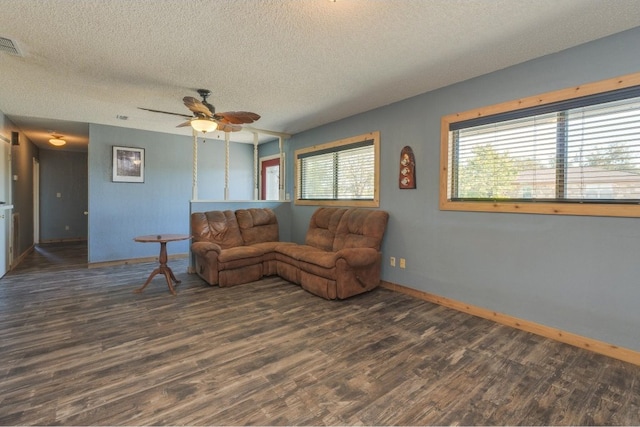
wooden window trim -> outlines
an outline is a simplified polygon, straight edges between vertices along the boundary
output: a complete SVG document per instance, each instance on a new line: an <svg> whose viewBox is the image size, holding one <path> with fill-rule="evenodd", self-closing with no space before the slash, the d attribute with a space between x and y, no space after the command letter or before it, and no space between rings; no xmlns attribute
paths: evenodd
<svg viewBox="0 0 640 427"><path fill-rule="evenodd" d="M296 150L294 154L295 166L295 175L294 192L295 196L294 205L320 206L353 207L380 207L380 178L380 131L372 132L347 138ZM299 193L298 188L300 177L299 163L298 156L315 151L325 150L368 140L373 140L374 152L374 170L375 174L374 181L374 195L373 200L305 200L299 199Z"/></svg>
<svg viewBox="0 0 640 427"><path fill-rule="evenodd" d="M451 145L449 128L451 124L475 118L508 112L601 93L640 85L640 73L636 73L618 77L529 97L458 113L442 116L441 123L440 169L439 210L514 213L565 215L603 216L622 217L640 217L640 205L620 204L591 204L540 202L514 202L454 201L450 200L448 184L448 172L451 165L451 160L449 154Z"/></svg>

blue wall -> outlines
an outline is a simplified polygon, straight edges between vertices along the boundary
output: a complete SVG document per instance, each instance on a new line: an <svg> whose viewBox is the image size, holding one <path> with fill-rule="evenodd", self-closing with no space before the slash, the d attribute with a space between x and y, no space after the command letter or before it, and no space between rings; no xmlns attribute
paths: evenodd
<svg viewBox="0 0 640 427"><path fill-rule="evenodd" d="M134 237L141 235L174 233L189 234L189 203L192 195L193 141L192 136L183 136L91 124L88 156L89 170L89 263L123 260L158 256L159 246L134 242ZM224 199L224 167L225 151L224 142L207 139L204 143L199 138L198 147L198 180L199 198ZM230 144L230 158L233 164L229 174L230 199L246 200L253 198L253 144ZM112 145L145 148L145 183L112 182ZM188 253L188 241L171 242L168 248L170 254Z"/></svg>
<svg viewBox="0 0 640 427"><path fill-rule="evenodd" d="M640 311L636 308L640 300L640 260L640 226L637 218L581 217L440 211L438 206L440 138L440 118L445 115L640 71L640 27L632 30L422 95L296 135L287 142L287 160L293 159L293 150L377 130L381 132L381 208L390 212L390 219L383 246L384 259L383 280L395 283L636 350L640 350ZM399 190L397 182L399 154L404 145L412 146L416 157L417 190ZM313 207L293 206L292 240L302 242ZM389 267L389 256L406 258L407 269ZM287 192L293 192L293 161L287 161Z"/></svg>

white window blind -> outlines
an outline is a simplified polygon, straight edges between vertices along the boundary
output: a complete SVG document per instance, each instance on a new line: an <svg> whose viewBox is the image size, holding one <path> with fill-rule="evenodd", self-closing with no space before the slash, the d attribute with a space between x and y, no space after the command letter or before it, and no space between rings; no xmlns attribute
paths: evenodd
<svg viewBox="0 0 640 427"><path fill-rule="evenodd" d="M375 154L373 141L364 141L359 143L306 154L298 157L298 166L300 171L298 187L299 191L298 198L302 200L373 200L375 187Z"/></svg>
<svg viewBox="0 0 640 427"><path fill-rule="evenodd" d="M449 146L449 192L451 200L506 200L596 203L638 203L640 199L640 92L637 88L620 92L613 92L529 110L519 111L452 124L450 135L452 142Z"/></svg>

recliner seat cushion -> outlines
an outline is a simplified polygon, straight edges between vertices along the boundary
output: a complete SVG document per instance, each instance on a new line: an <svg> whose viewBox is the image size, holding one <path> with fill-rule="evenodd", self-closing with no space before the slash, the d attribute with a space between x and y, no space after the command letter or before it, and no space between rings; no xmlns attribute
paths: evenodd
<svg viewBox="0 0 640 427"><path fill-rule="evenodd" d="M290 258L290 259L297 260L301 257L306 253L314 253L319 251L319 249L313 246L304 245L288 244L282 244L275 247L276 256L280 254ZM320 251L321 252L325 251Z"/></svg>
<svg viewBox="0 0 640 427"><path fill-rule="evenodd" d="M262 249L256 247L250 246L239 246L222 250L218 256L218 262L224 263L234 261L240 261L246 259L261 258L264 253Z"/></svg>

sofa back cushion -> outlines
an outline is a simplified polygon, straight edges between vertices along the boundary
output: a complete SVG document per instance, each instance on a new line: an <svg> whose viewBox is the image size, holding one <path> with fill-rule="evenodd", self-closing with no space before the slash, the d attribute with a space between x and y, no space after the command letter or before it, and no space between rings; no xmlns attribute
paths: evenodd
<svg viewBox="0 0 640 427"><path fill-rule="evenodd" d="M327 251L332 251L337 228L340 221L347 209L343 208L318 208L311 217L305 240L305 244L311 246Z"/></svg>
<svg viewBox="0 0 640 427"><path fill-rule="evenodd" d="M193 242L197 242L202 241L215 243L224 249L243 245L243 239L234 213L230 210L223 211L212 211L191 213L191 226Z"/></svg>
<svg viewBox="0 0 640 427"><path fill-rule="evenodd" d="M243 240L246 245L257 243L279 241L279 230L277 218L273 210L266 208L250 208L236 210L235 214Z"/></svg>
<svg viewBox="0 0 640 427"><path fill-rule="evenodd" d="M379 251L386 228L389 214L385 211L356 208L351 208L346 211L340 221L337 228L333 246L333 251L337 251L344 248L372 248Z"/></svg>

